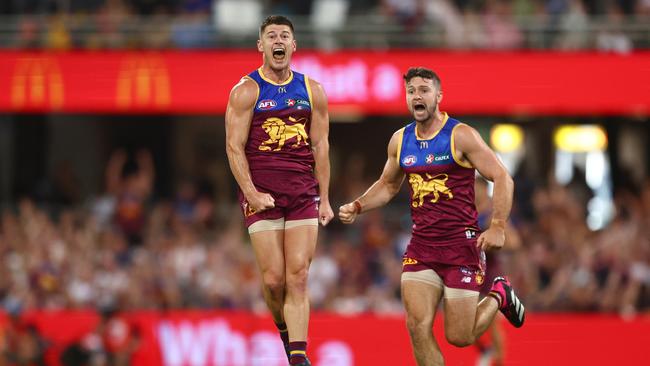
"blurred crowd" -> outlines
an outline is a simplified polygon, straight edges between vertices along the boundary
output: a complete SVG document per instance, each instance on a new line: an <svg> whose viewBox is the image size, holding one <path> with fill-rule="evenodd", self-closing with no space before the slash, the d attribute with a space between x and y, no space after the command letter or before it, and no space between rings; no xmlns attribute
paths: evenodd
<svg viewBox="0 0 650 366"><path fill-rule="evenodd" d="M174 197L166 198L153 196L154 167L151 156L145 149L128 157L126 152L118 150L111 156L106 168L106 189L103 194L85 203L48 209L45 203L23 197L15 208L3 211L0 227L0 302L7 313L16 314L27 309L115 308L124 310L194 308L248 309L257 312L265 312L255 260L234 196L229 202L218 202L213 192L189 180L178 183ZM500 270L511 277L521 297L531 311L603 311L630 315L650 309L650 240L646 234L650 222L650 182L643 187L618 191L615 195L616 216L604 230L591 231L585 223L585 210L589 192L576 185L561 186L552 181L543 185L534 185L517 175L515 205L511 218L511 239L518 243L492 255ZM398 313L402 311L399 295L401 257L410 238L408 195L405 188L386 208L367 213L353 226L345 226L336 221L321 231L317 252L311 268L310 291L313 309L343 313ZM356 168L364 163L351 158L333 177L332 205L336 207L360 194L377 177L363 177ZM477 199L481 217L489 216L490 205L486 190L477 188Z"/></svg>
<svg viewBox="0 0 650 366"><path fill-rule="evenodd" d="M0 47L20 48L83 49L110 48L178 48L251 47L250 37L255 37L258 24L266 14L286 14L296 21L298 36L308 47L324 46L318 39L323 33L336 34L335 40L328 42L328 46L363 47L431 47L473 49L493 49L550 48L567 50L580 49L597 49L624 53L636 48L648 48L650 44L647 34L650 11L650 0L363 0L359 1L341 0L107 0L9 0L0 3L0 14L5 14L0 41Z"/></svg>
<svg viewBox="0 0 650 366"><path fill-rule="evenodd" d="M129 357L138 346L139 332L120 316L124 310L233 309L267 313L261 293L259 273L234 193L218 194L207 184L185 179L176 184L172 198L155 193L156 170L152 154L145 149L128 152L119 148L110 155L105 168L105 188L101 195L85 200L65 183L75 179L55 177L48 194L26 197L2 212L0 231L0 304L7 317L0 328L0 364L47 365L48 350L57 350L56 356L65 365L129 365ZM586 224L586 209L591 190L577 180L563 187L554 181L531 183L523 173L515 175L515 199L504 249L488 254L488 276L508 274L529 311L540 312L580 311L613 313L630 318L650 310L650 239L646 233L650 222L650 180L638 188L629 183L614 193L615 217L603 230L591 231ZM410 239L411 224L406 185L387 207L363 214L354 225L344 225L335 220L320 232L316 255L310 269L309 289L312 309L343 314L402 314L400 295L401 258ZM31 310L95 309L101 314L97 328L77 341L58 350L21 314ZM360 156L351 156L333 168L331 202L335 208L357 196L376 179L377 171L365 176L367 160ZM491 204L486 183L477 178L476 199L480 227L490 221Z"/></svg>

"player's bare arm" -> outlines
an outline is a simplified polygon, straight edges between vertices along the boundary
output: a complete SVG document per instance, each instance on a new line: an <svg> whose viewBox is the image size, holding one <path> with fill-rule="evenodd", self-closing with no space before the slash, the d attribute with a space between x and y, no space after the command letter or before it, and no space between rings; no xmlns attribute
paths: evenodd
<svg viewBox="0 0 650 366"><path fill-rule="evenodd" d="M118 150L112 153L106 168L106 187L108 193L116 195L120 192L121 186L121 173L123 168L127 161L128 157L126 151L122 149L118 149Z"/></svg>
<svg viewBox="0 0 650 366"><path fill-rule="evenodd" d="M318 182L320 191L319 222L324 226L330 222L334 215L329 200L330 163L329 160L329 143L328 139L329 131L329 119L326 94L321 84L313 80L309 79L310 87L312 94L312 111L310 132L310 136L315 164L315 176Z"/></svg>
<svg viewBox="0 0 650 366"><path fill-rule="evenodd" d="M339 217L341 221L346 224L353 223L357 215L363 212L380 207L388 203L399 191L405 177L405 175L401 169L397 158L399 141L401 130L393 134L388 145L388 157L382 173L380 177L363 195L353 202L344 205L339 208Z"/></svg>
<svg viewBox="0 0 650 366"><path fill-rule="evenodd" d="M239 83L235 85L231 91L225 117L226 135L226 150L231 170L251 209L257 212L274 207L274 200L272 196L266 193L258 192L253 184L247 159L245 153L245 147L251 124L254 107L257 96L257 86L254 81L247 78L242 78Z"/></svg>
<svg viewBox="0 0 650 366"><path fill-rule="evenodd" d="M464 162L471 164L484 177L494 183L493 200L493 213L490 227L477 239L477 244L481 249L502 248L504 244L506 223L511 210L514 185L513 181L506 169L494 153L483 140L475 129L467 125L461 124L454 130L455 153L457 158Z"/></svg>

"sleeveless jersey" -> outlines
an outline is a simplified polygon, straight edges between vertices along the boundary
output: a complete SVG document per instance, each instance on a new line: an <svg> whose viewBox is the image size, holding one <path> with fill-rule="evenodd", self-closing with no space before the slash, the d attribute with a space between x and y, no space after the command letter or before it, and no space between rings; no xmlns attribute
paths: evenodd
<svg viewBox="0 0 650 366"><path fill-rule="evenodd" d="M428 246L447 245L456 241L476 238L478 230L477 213L474 201L474 189L475 169L467 163L462 162L456 158L453 137L454 129L460 122L450 117L445 112L442 127L436 135L429 139L417 138L416 121L402 128L398 152L398 160L408 182L411 195L410 202L413 225L412 243Z"/></svg>
<svg viewBox="0 0 650 366"><path fill-rule="evenodd" d="M311 111L312 103L311 92L307 76L293 71L287 81L281 84L275 83L264 76L260 68L245 76L257 82L258 88L258 97L256 101L245 151L251 171L260 170L273 170L307 172L313 172L314 162L310 139L308 135L311 124Z"/></svg>

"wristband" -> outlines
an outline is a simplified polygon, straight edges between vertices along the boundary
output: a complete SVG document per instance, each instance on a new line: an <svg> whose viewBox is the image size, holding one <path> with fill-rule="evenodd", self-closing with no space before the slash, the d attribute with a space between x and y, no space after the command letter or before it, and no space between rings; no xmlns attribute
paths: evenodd
<svg viewBox="0 0 650 366"><path fill-rule="evenodd" d="M362 208L361 204L359 200L355 200L353 203L353 204L355 208L355 212L356 214L360 214L362 212Z"/></svg>

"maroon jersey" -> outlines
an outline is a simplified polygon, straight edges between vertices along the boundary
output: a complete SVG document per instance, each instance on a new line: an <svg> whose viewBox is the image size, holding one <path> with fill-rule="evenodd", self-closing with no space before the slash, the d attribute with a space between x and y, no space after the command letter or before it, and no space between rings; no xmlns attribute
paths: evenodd
<svg viewBox="0 0 650 366"><path fill-rule="evenodd" d="M293 71L287 81L281 84L274 83L264 76L260 68L245 76L257 82L258 88L258 97L256 101L249 134L245 150L251 172L258 170L278 170L304 172L313 172L314 162L310 139L308 135L311 125L311 110L312 106L311 93L307 76Z"/></svg>
<svg viewBox="0 0 650 366"><path fill-rule="evenodd" d="M418 138L415 121L402 129L398 153L398 160L408 182L411 195L410 202L413 225L412 244L419 246L445 246L455 242L475 239L478 231L477 213L474 201L474 189L475 169L469 165L458 160L454 155L454 144L453 137L454 129L460 122L450 117L445 112L442 127L434 137L425 140Z"/></svg>

